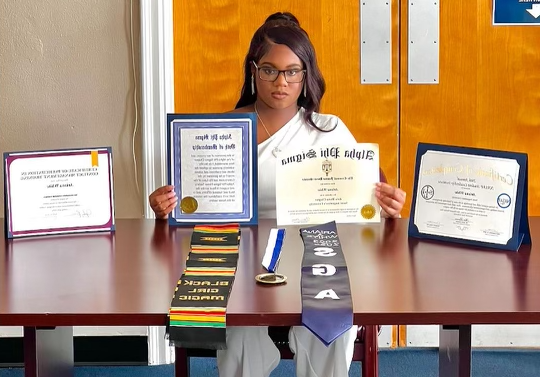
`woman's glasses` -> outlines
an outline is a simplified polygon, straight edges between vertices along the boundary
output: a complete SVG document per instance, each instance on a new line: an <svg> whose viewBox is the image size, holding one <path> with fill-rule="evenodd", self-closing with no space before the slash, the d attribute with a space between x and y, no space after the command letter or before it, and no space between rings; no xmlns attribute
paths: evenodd
<svg viewBox="0 0 540 377"><path fill-rule="evenodd" d="M303 81L306 70L304 69L298 69L278 70L273 68L267 67L258 67L254 61L253 64L257 71L259 78L264 81L272 82L276 81L280 74L284 74L283 75L287 83L299 83Z"/></svg>

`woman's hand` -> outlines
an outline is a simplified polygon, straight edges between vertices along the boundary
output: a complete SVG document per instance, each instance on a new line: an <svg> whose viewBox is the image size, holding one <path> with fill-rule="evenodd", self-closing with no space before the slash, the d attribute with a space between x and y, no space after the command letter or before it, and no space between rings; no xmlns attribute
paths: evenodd
<svg viewBox="0 0 540 377"><path fill-rule="evenodd" d="M381 215L387 218L396 218L400 217L401 211L405 202L406 197L406 193L402 190L398 188L392 186L386 183L380 182L376 184L376 189L375 194L378 202L382 210Z"/></svg>
<svg viewBox="0 0 540 377"><path fill-rule="evenodd" d="M178 199L174 190L174 186L168 185L159 188L152 193L149 197L149 203L152 209L156 215L156 218L161 219L166 219L169 213L176 207Z"/></svg>

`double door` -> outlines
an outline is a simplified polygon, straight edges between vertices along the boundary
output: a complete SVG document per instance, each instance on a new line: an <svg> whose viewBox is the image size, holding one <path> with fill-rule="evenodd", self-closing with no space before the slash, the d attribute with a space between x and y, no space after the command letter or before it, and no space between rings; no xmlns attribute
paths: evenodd
<svg viewBox="0 0 540 377"><path fill-rule="evenodd" d="M379 143L381 154L381 165L390 183L404 189L409 195L403 216L409 215L414 175L414 168L417 142L423 142L526 152L529 156L529 215L540 215L540 129L540 27L492 26L492 2L484 0L339 0L312 0L308 3L292 0L265 1L216 0L204 2L174 0L174 26L175 112L218 112L231 110L237 101L242 85L242 65L253 33L272 12L290 11L298 18L314 44L319 64L328 86L322 104L322 112L336 114L345 122L359 142ZM409 333L420 334L419 344L432 333L414 326ZM405 329L401 328L401 344L405 346Z"/></svg>

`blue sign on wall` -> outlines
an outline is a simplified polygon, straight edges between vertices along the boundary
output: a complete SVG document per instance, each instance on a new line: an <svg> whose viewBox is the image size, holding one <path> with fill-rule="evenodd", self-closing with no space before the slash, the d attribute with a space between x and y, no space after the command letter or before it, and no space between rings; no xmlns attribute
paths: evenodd
<svg viewBox="0 0 540 377"><path fill-rule="evenodd" d="M493 5L493 23L501 25L540 25L540 0L494 0Z"/></svg>

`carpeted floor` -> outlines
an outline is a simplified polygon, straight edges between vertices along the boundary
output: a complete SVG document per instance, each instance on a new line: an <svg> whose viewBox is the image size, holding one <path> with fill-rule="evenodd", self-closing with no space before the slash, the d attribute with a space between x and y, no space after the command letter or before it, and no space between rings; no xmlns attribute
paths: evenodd
<svg viewBox="0 0 540 377"><path fill-rule="evenodd" d="M540 377L540 350L473 350L472 377ZM379 377L437 377L438 359L438 350L423 348L416 349L380 350L380 356ZM173 366L169 365L159 366L107 367L76 367L75 377L173 377ZM191 362L191 377L218 377L215 359L205 358L194 358ZM294 364L291 360L283 360L270 377L295 377ZM19 368L12 369L4 368L0 370L0 377L23 377L23 370ZM355 362L352 366L349 375L357 377L361 375L360 364Z"/></svg>

